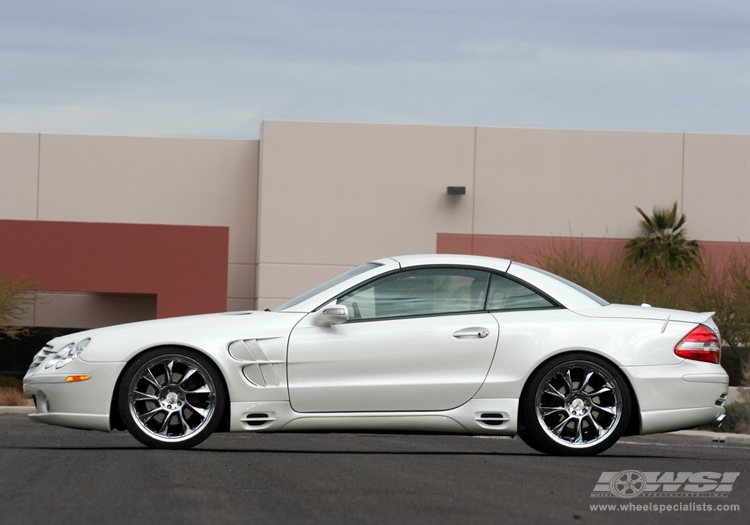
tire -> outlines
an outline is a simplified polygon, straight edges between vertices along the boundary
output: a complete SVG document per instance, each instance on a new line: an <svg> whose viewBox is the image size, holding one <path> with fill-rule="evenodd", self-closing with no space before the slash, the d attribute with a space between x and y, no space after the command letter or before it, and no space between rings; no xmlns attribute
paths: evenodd
<svg viewBox="0 0 750 525"><path fill-rule="evenodd" d="M189 349L173 347L157 349L143 353L127 366L118 389L118 406L123 421L128 431L140 442L152 448L169 449L186 449L196 446L210 436L221 420L226 400L225 387L222 377L217 368L209 359L200 353Z"/></svg>
<svg viewBox="0 0 750 525"><path fill-rule="evenodd" d="M545 449L534 439L528 430L519 430L518 433L519 438L528 446L533 449L539 452L547 453Z"/></svg>
<svg viewBox="0 0 750 525"><path fill-rule="evenodd" d="M548 361L533 374L521 402L525 420L526 435L521 438L536 450L554 455L584 456L595 455L611 447L623 434L627 426L631 409L631 393L627 382L618 369L603 359L589 354L575 353L561 356Z"/></svg>

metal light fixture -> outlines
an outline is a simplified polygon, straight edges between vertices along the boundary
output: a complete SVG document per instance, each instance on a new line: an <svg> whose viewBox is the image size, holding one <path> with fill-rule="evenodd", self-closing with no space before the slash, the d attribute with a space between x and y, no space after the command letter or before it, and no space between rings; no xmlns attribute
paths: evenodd
<svg viewBox="0 0 750 525"><path fill-rule="evenodd" d="M448 186L447 189L447 194L450 195L465 195L466 193L466 187L464 186Z"/></svg>

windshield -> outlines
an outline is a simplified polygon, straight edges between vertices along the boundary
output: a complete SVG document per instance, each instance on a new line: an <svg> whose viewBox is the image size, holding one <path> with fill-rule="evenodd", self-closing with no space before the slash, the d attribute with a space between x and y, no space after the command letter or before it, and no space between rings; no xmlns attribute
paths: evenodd
<svg viewBox="0 0 750 525"><path fill-rule="evenodd" d="M273 309L273 311L278 312L289 309L306 300L348 279L380 266L383 264L370 262L356 267L300 295Z"/></svg>

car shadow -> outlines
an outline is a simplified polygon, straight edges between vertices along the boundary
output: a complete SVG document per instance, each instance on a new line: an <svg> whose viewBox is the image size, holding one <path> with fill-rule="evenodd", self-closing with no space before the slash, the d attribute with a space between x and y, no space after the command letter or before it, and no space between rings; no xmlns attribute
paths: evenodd
<svg viewBox="0 0 750 525"><path fill-rule="evenodd" d="M235 448L199 447L183 450L152 449L145 446L62 446L8 445L10 446L0 446L0 450L38 450L61 451L125 451L130 450L151 453L193 454L216 453L232 454L315 455L407 456L486 457L546 457L551 459L572 458L574 456L552 456L532 451L526 452L496 451L430 451L426 450L404 451L370 450L307 450L276 448ZM592 457L602 458L630 459L649 458L689 460L693 459L705 459L698 456L694 457L664 455L656 454L605 454ZM592 456L584 456L581 458L589 458Z"/></svg>

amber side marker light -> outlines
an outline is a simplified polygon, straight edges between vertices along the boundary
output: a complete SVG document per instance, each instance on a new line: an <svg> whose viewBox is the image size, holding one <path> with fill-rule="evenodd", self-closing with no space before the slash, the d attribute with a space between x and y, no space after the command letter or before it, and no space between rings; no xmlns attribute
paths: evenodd
<svg viewBox="0 0 750 525"><path fill-rule="evenodd" d="M77 382L86 381L90 379L92 375L74 375L66 377L65 382Z"/></svg>

